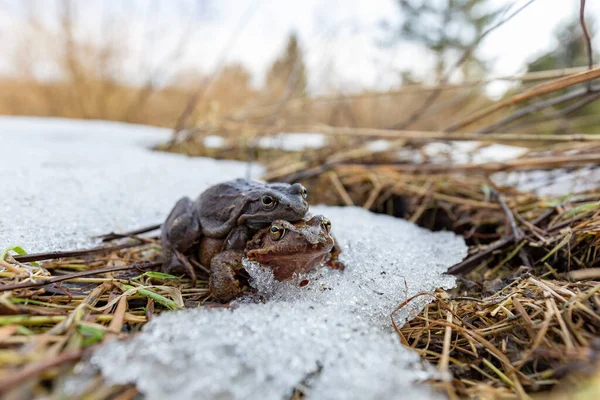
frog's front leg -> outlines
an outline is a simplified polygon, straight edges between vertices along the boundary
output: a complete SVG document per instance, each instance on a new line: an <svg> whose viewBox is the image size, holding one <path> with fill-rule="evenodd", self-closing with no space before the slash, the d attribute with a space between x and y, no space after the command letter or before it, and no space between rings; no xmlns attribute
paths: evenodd
<svg viewBox="0 0 600 400"><path fill-rule="evenodd" d="M324 264L333 269L341 270L345 270L345 265L340 261L339 260L339 254L341 253L341 249L337 243L334 238L334 245L332 249L329 254L329 259Z"/></svg>
<svg viewBox="0 0 600 400"><path fill-rule="evenodd" d="M223 250L243 250L246 248L247 242L251 239L255 232L249 228L242 225L243 226L238 226L232 229L226 238L223 244Z"/></svg>
<svg viewBox="0 0 600 400"><path fill-rule="evenodd" d="M224 302L228 302L243 293L243 288L239 280L236 275L243 267L242 263L243 251L235 250L227 250L216 255L211 262L209 284L210 289L213 296L217 301Z"/></svg>
<svg viewBox="0 0 600 400"><path fill-rule="evenodd" d="M187 254L201 236L202 231L198 217L191 198L185 197L178 201L170 213L162 227L161 232L161 239L163 259L162 271L168 273L184 271L195 281L195 272L192 266L187 259Z"/></svg>

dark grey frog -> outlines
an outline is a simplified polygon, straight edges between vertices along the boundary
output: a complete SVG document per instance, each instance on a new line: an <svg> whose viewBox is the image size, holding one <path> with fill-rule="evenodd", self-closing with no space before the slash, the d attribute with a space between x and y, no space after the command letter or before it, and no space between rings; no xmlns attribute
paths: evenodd
<svg viewBox="0 0 600 400"><path fill-rule="evenodd" d="M194 201L187 197L180 199L173 208L162 227L161 240L163 255L162 271L167 272L180 272L185 271L195 280L194 268L188 257L194 250L202 237L224 239L222 251L229 250L243 250L256 231L269 225L276 220L285 220L293 223L300 220L308 213L307 190L301 184L267 183L244 179L237 179L212 186L205 191Z"/></svg>

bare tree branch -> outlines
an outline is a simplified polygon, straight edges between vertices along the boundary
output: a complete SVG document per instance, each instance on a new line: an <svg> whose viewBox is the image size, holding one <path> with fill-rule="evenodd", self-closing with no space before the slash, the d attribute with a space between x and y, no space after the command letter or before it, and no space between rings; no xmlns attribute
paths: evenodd
<svg viewBox="0 0 600 400"><path fill-rule="evenodd" d="M585 20L585 10L586 0L581 0L580 5L580 13L579 17L581 26L586 40L586 44L588 60L588 66L590 70L593 68L593 51L591 43L591 36L587 27ZM592 91L591 84L591 80L587 85L588 91Z"/></svg>

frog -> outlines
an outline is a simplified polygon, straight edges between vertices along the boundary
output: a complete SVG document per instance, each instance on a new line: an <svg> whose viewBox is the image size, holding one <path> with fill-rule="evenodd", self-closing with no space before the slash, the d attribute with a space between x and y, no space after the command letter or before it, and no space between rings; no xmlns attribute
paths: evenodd
<svg viewBox="0 0 600 400"><path fill-rule="evenodd" d="M307 189L299 183L265 183L248 179L239 178L214 185L205 190L193 201L188 197L184 197L177 201L161 228L162 262L162 271L167 273L186 272L194 284L196 280L196 273L188 258L189 253L195 249L203 238L221 239L220 250L243 250L247 242L259 230L270 225L274 220L283 220L291 222L299 221L308 213Z"/></svg>
<svg viewBox="0 0 600 400"><path fill-rule="evenodd" d="M269 227L259 230L247 244L244 250L229 250L218 252L214 241L210 239L204 241L203 246L202 263L210 265L209 286L213 296L218 302L226 303L243 294L248 292L248 287L244 283L243 259L254 261L271 270L275 279L279 281L289 280L298 275L309 271L319 265L323 264L333 269L344 270L344 265L339 261L338 257L341 252L334 238L331 234L331 222L321 214L293 223L283 220L273 221Z"/></svg>

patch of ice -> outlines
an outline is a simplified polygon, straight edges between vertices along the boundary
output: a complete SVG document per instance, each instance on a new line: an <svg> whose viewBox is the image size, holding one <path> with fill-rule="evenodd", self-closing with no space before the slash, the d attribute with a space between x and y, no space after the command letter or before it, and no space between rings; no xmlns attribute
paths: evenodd
<svg viewBox="0 0 600 400"><path fill-rule="evenodd" d="M499 162L514 159L520 157L528 152L529 150L525 148L514 146L499 144L491 144L483 147L476 152L473 157L473 163L495 162Z"/></svg>
<svg viewBox="0 0 600 400"><path fill-rule="evenodd" d="M327 138L324 134L310 133L281 133L271 136L260 137L256 145L260 148L267 149L280 149L286 151L299 151L307 149L315 149L324 147L327 143Z"/></svg>
<svg viewBox="0 0 600 400"><path fill-rule="evenodd" d="M202 158L191 158L175 154L149 151L151 147L169 139L171 130L145 126L101 121L82 121L61 119L0 117L0 142L2 146L2 161L0 165L0 179L3 183L3 193L0 197L0 249L12 245L19 245L32 252L88 247L92 243L88 237L116 230L128 230L162 222L176 201L184 195L195 197L210 185L226 180L244 176L248 173L248 164ZM261 167L253 167L254 177L261 173Z"/></svg>
<svg viewBox="0 0 600 400"><path fill-rule="evenodd" d="M208 148L223 148L225 147L227 143L226 139L220 136L214 135L208 135L204 137L203 142L204 146Z"/></svg>
<svg viewBox="0 0 600 400"><path fill-rule="evenodd" d="M521 147L498 144L493 144L485 146L482 142L472 141L464 141L462 142L451 142L447 143L441 142L435 142L427 144L423 148L423 152L430 157L432 162L451 162L457 164L496 162L504 161L520 157L526 153L528 149Z"/></svg>
<svg viewBox="0 0 600 400"><path fill-rule="evenodd" d="M513 186L523 191L531 191L541 195L560 197L572 193L577 193L598 188L600 185L600 168L590 166L574 170L564 169L521 171L499 172L492 175L491 177L494 183L503 186Z"/></svg>
<svg viewBox="0 0 600 400"><path fill-rule="evenodd" d="M391 326L390 312L405 299L422 291L432 291L437 287L453 287L455 278L443 274L447 268L463 259L467 249L462 239L449 232L434 233L393 217L374 214L359 208L340 208L319 206L310 211L326 215L332 222L333 230L343 251L341 258L347 269L342 272L322 268L303 276L309 283L301 288L296 282L273 285L271 280L248 265L261 289L267 289L267 304L250 304L239 302L235 309L203 308L164 313L145 326L142 333L127 341L109 343L98 350L91 360L113 384L133 382L148 399L174 398L185 399L205 398L210 399L280 399L290 397L294 388L302 388L309 398L326 399L439 398L428 386L413 384L436 375L432 367L423 364L415 353L402 346ZM423 295L396 315L398 325L415 314L431 299Z"/></svg>
<svg viewBox="0 0 600 400"><path fill-rule="evenodd" d="M366 144L367 149L372 152L382 152L388 150L390 147L390 140L380 139L378 140L371 141Z"/></svg>

